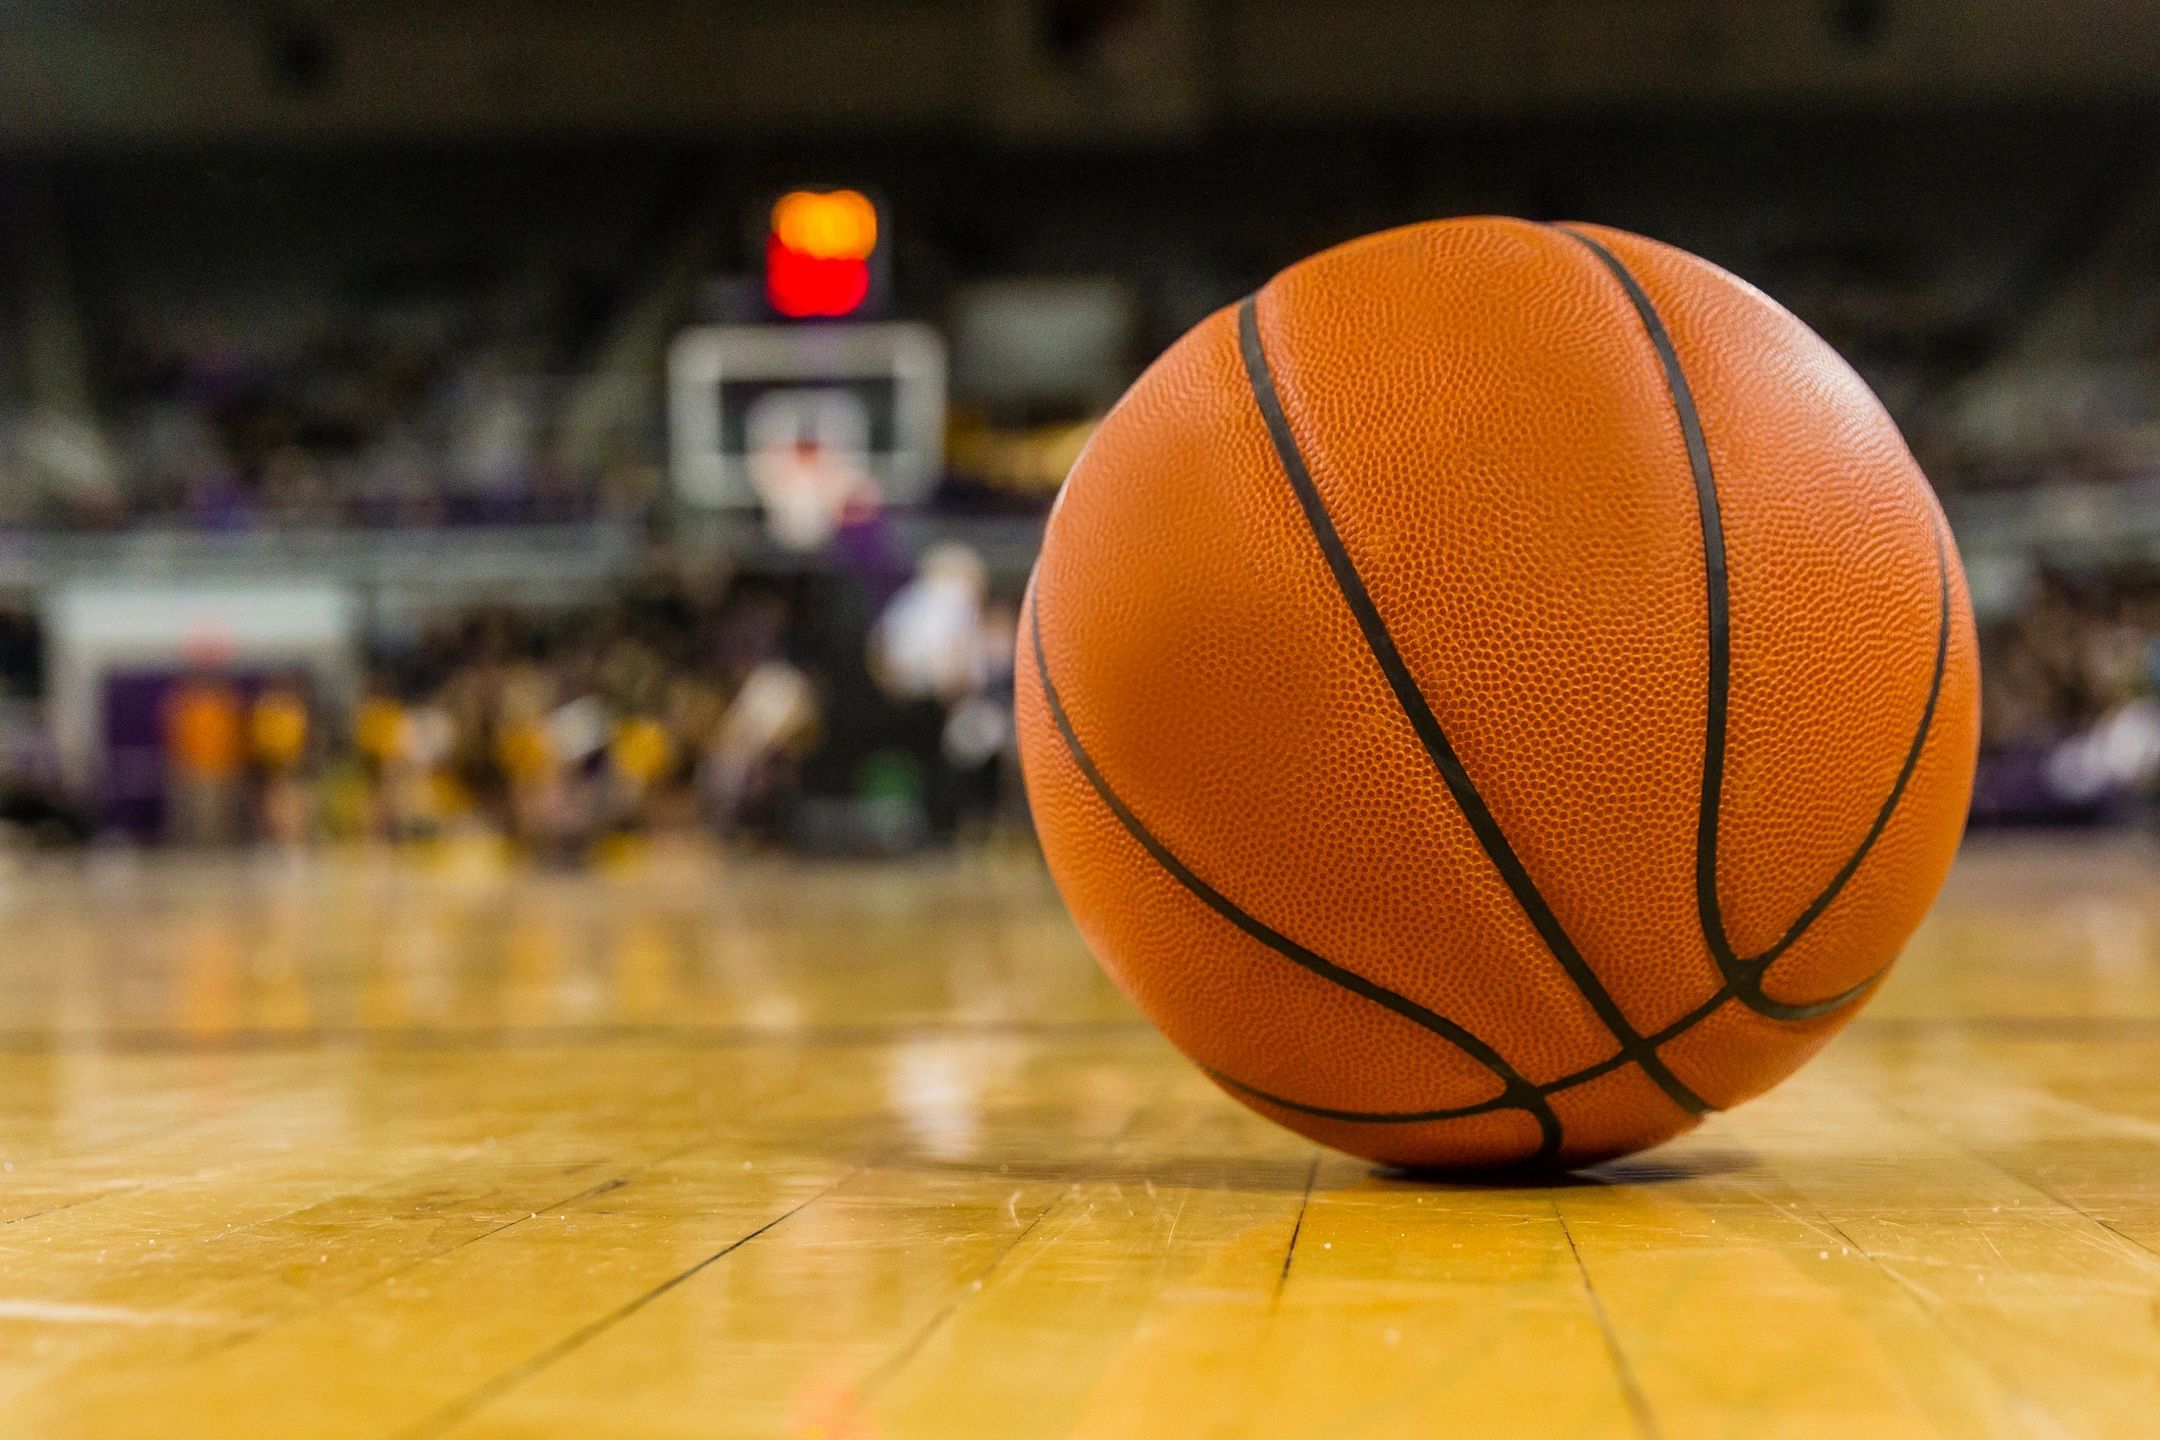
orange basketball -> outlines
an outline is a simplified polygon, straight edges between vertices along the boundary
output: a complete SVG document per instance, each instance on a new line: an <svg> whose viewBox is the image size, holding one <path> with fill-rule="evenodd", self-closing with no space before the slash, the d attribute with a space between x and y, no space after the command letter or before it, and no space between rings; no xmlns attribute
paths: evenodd
<svg viewBox="0 0 2160 1440"><path fill-rule="evenodd" d="M1584 1164L1659 1142L1773 1085L1825 1042L1878 984L1942 882L1962 832L1975 760L1979 678L1968 594L1942 514L1895 428L1865 385L1818 337L1754 288L1688 253L1614 229L1483 218L1418 225L1359 240L1304 261L1191 331L1147 370L1105 420L1064 486L1030 588L1018 654L1021 749L1037 825L1053 876L1097 956L1141 1009L1232 1096L1303 1135L1378 1161L1421 1167Z"/></svg>

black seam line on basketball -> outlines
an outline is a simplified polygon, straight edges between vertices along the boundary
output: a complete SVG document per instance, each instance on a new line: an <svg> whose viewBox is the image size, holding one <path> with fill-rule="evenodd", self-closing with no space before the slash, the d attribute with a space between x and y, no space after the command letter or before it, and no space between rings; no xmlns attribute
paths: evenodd
<svg viewBox="0 0 2160 1440"><path fill-rule="evenodd" d="M1722 986L1706 1000L1671 1024L1645 1037L1644 1044L1654 1052L1665 1044L1685 1033L1735 997L1729 986ZM1623 1067L1635 1058L1623 1049L1612 1056L1539 1087L1542 1094L1550 1095L1583 1084Z"/></svg>
<svg viewBox="0 0 2160 1440"><path fill-rule="evenodd" d="M1558 1149L1562 1138L1560 1122L1541 1094L1493 1046L1459 1024L1382 985L1326 959L1253 917L1196 874L1150 831L1114 791L1081 744L1052 681L1041 641L1040 602L1031 598L1028 619L1038 678L1050 716L1074 765L1119 823L1165 872L1215 913L1255 940L1318 977L1393 1012L1450 1042L1501 1081L1506 1101L1531 1113L1541 1130L1540 1158L1550 1158Z"/></svg>
<svg viewBox="0 0 2160 1440"><path fill-rule="evenodd" d="M1744 1005L1771 1018L1794 1020L1817 1017L1850 1002L1875 982L1873 976L1829 999L1801 1004L1776 1001L1763 992L1760 975L1816 922L1857 870L1893 814L1921 754L1939 695L1948 648L1948 568L1940 524L1931 517L1936 543L1941 603L1934 674L1920 725L1896 781L1866 836L1833 878L1774 945L1755 957L1739 957L1725 929L1717 885L1717 862L1730 695L1730 606L1729 577L1714 472L1699 414L1675 346L1647 292L1613 251L1593 238L1565 225L1554 227L1588 249L1621 286L1657 354L1682 434L1696 491L1704 551L1708 645L1705 746L1698 805L1696 884L1700 922L1713 959Z"/></svg>
<svg viewBox="0 0 2160 1440"><path fill-rule="evenodd" d="M1506 1094L1464 1106L1405 1112L1344 1110L1316 1105L1279 1096L1249 1084L1212 1067L1200 1067L1220 1083L1265 1102L1306 1114L1355 1123L1390 1124L1418 1123L1468 1116L1514 1107ZM1675 1022L1645 1038L1654 1046L1660 1046L1688 1031L1735 997L1729 987L1722 987L1706 1001ZM1546 1097L1587 1083L1631 1063L1631 1056L1622 1052L1535 1088ZM1873 976L1861 986L1874 983Z"/></svg>
<svg viewBox="0 0 2160 1440"><path fill-rule="evenodd" d="M1873 976L1839 995L1817 1002L1794 1003L1775 1000L1762 990L1768 968L1821 916L1857 871L1887 827L1910 782L1925 749L1945 678L1950 622L1950 590L1945 537L1941 522L1930 517L1935 531L1939 587L1938 634L1930 687L1916 731L1892 786L1866 835L1838 872L1774 945L1753 959L1738 959L1747 969L1739 993L1741 1000L1759 1013L1778 1019L1806 1019L1829 1012L1857 997L1880 976ZM1714 937L1714 954L1732 955L1732 949L1721 927Z"/></svg>
<svg viewBox="0 0 2160 1440"><path fill-rule="evenodd" d="M1525 914L1577 988L1621 1046L1623 1056L1642 1065L1646 1073L1682 1109L1697 1116L1712 1108L1669 1071L1647 1040L1637 1032L1560 923L1485 804L1409 670L1342 541L1293 436L1259 336L1255 295L1242 300L1238 313L1240 349L1250 387L1282 467L1342 595L1402 709L1487 856Z"/></svg>
<svg viewBox="0 0 2160 1440"><path fill-rule="evenodd" d="M1241 1081L1212 1067L1201 1066L1207 1073L1220 1083L1240 1093L1268 1104L1316 1117L1354 1123L1396 1125L1433 1122L1474 1116L1509 1109L1524 1108L1504 1093L1489 1100L1468 1105L1421 1111L1368 1111L1339 1109L1311 1104L1286 1098Z"/></svg>
<svg viewBox="0 0 2160 1440"><path fill-rule="evenodd" d="M1728 717L1730 680L1730 616L1726 556L1714 476L1699 414L1674 344L1652 301L1634 276L1611 250L1591 237L1564 225L1554 227L1588 250L1621 287L1655 351L1682 436L1695 490L1704 557L1707 639L1706 725L1698 804L1696 879L1699 916L1706 936L1720 933L1715 864ZM1716 960L1726 980L1738 990L1738 977L1726 947ZM1721 949L1714 938L1710 944L1714 953Z"/></svg>

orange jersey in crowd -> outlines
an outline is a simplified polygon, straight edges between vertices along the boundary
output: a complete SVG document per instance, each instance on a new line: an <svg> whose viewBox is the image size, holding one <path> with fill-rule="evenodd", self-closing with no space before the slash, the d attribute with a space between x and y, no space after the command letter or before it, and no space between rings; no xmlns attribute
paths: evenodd
<svg viewBox="0 0 2160 1440"><path fill-rule="evenodd" d="M170 694L165 709L165 744L168 761L176 773L197 780L229 780L238 774L245 760L241 698L230 684L212 677L183 680Z"/></svg>

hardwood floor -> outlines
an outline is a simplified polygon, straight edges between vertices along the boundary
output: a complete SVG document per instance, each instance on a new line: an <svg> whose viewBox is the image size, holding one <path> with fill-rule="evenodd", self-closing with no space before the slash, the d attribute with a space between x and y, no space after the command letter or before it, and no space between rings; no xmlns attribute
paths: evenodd
<svg viewBox="0 0 2160 1440"><path fill-rule="evenodd" d="M886 867L819 867L659 850L584 876L517 870L483 850L286 862L36 861L0 879L0 1434L10 1437L758 1436L805 1440L1512 1436L2135 1436L2160 1428L2160 860L2140 841L1976 841L1890 985L1847 1035L1787 1086L1672 1145L1556 1188L1447 1188L1385 1176L1280 1132L1222 1097L1136 1018L1093 966L1032 859L1013 853Z"/></svg>

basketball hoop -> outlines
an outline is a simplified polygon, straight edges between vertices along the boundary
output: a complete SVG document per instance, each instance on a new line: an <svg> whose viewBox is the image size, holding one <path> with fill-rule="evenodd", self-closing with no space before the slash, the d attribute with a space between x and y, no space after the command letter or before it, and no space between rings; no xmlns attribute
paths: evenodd
<svg viewBox="0 0 2160 1440"><path fill-rule="evenodd" d="M803 389L770 391L750 407L745 419L750 445L746 463L749 480L764 511L768 533L782 546L798 552L816 551L832 537L846 512L878 502L878 484L867 464L868 417L857 398L844 390Z"/></svg>

